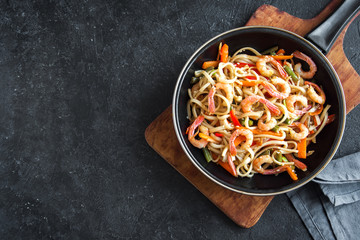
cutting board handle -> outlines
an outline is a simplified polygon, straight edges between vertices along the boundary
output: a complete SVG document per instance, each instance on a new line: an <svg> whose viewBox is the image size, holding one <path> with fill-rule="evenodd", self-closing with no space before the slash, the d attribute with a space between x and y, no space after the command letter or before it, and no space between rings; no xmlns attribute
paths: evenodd
<svg viewBox="0 0 360 240"><path fill-rule="evenodd" d="M360 9L360 0L345 0L341 5L334 13L316 28L310 33L305 37L310 40L322 50L324 54L328 53L335 41L344 28L348 23Z"/></svg>

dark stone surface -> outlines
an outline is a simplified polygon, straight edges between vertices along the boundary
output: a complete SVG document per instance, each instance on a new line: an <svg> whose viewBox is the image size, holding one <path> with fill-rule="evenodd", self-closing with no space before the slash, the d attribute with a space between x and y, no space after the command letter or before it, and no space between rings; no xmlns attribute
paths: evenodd
<svg viewBox="0 0 360 240"><path fill-rule="evenodd" d="M206 40L224 31L244 25L256 8L265 3L271 4L298 17L311 18L321 11L329 1L194 1L190 0L173 2L165 1L88 1L1 1L0 6L0 150L0 239L240 239L262 239L266 236L270 239L306 239L311 238L298 215L285 195L276 196L258 223L251 230L238 227L148 146L144 138L145 128L170 104L176 79L187 58ZM337 156L343 156L360 150L360 142L353 136L359 136L360 107L356 107L348 116L346 132ZM360 17L351 26L345 38L345 51L359 73L360 51L359 45Z"/></svg>

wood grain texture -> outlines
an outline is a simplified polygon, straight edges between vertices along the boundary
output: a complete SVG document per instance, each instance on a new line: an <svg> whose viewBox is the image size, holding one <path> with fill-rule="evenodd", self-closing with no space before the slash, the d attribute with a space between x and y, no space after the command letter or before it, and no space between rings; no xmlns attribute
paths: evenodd
<svg viewBox="0 0 360 240"><path fill-rule="evenodd" d="M149 145L161 156L177 170L201 192L233 221L239 225L246 228L252 227L257 222L264 211L273 198L272 196L268 197L258 197L245 195L234 192L224 188L211 181L194 166L184 153L176 137L173 125L171 110L171 105L149 125L145 132L145 137Z"/></svg>
<svg viewBox="0 0 360 240"><path fill-rule="evenodd" d="M145 132L145 137L149 145L161 156L169 163L222 211L238 225L247 228L252 227L259 219L273 198L272 196L264 197L249 196L233 192L222 187L216 184L203 175L191 162L184 153L178 142L173 126L172 115L170 106L156 119L149 125ZM341 1L339 0L334 0L318 15L311 19L300 19L269 5L264 5L258 8L249 20L246 25L264 25L278 27L289 30L303 36L319 24L334 11ZM347 59L342 47L344 37L350 21L337 40L327 56L337 71L343 85L347 103L347 112L354 108L360 101L360 97L356 95L360 88L360 78Z"/></svg>
<svg viewBox="0 0 360 240"><path fill-rule="evenodd" d="M338 0L334 0L320 13L316 17L309 19L301 19L279 10L279 9L270 5L264 5L258 8L246 24L248 26L261 25L277 27L291 31L300 35L300 36L304 36L308 33L323 21L337 8L342 1ZM346 109L347 113L360 103L360 96L358 93L360 90L360 77L350 63L347 58L343 49L343 43L346 32L351 23L360 13L359 11L349 22L338 37L333 46L327 55L327 57L334 67L341 81L344 90L346 101Z"/></svg>
<svg viewBox="0 0 360 240"><path fill-rule="evenodd" d="M304 36L317 26L329 16L339 5L343 1L339 0L332 0L316 17L309 19L302 19L291 15L273 6L269 5L263 5L258 8L250 18L248 22L244 25L249 26L259 25L277 27L291 31L301 36Z"/></svg>
<svg viewBox="0 0 360 240"><path fill-rule="evenodd" d="M343 47L343 43L346 32L352 21L358 16L359 16L360 12L359 11L347 25L338 38L331 49L331 50L327 55L327 57L337 72L342 84L344 90L346 101L346 109L347 113L349 112L360 103L360 96L359 94L360 90L360 77L347 58L344 51Z"/></svg>

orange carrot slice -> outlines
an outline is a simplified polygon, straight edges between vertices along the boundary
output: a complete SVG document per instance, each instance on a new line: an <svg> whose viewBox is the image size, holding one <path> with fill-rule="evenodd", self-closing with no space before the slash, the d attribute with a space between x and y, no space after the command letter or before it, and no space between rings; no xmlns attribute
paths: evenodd
<svg viewBox="0 0 360 240"><path fill-rule="evenodd" d="M283 49L279 49L276 54L279 55L286 53L285 52L285 50Z"/></svg>
<svg viewBox="0 0 360 240"><path fill-rule="evenodd" d="M276 55L272 57L275 58L277 60L284 60L293 58L293 55Z"/></svg>
<svg viewBox="0 0 360 240"><path fill-rule="evenodd" d="M206 68L212 67L216 68L218 66L219 62L220 61L207 61L203 63L202 68L204 69L208 69Z"/></svg>
<svg viewBox="0 0 360 240"><path fill-rule="evenodd" d="M307 149L306 142L306 138L302 139L298 144L298 157L304 159L306 159L306 147Z"/></svg>
<svg viewBox="0 0 360 240"><path fill-rule="evenodd" d="M224 162L221 160L218 161L219 165L221 166L230 173L234 176L236 177L238 176L236 170L235 166L231 158L230 154L228 154L227 162Z"/></svg>
<svg viewBox="0 0 360 240"><path fill-rule="evenodd" d="M220 54L220 61L223 62L227 62L228 58L229 50L228 52L229 48L227 44L225 44L221 47Z"/></svg>
<svg viewBox="0 0 360 240"><path fill-rule="evenodd" d="M298 179L297 175L296 174L291 168L290 166L285 166L286 168L286 170L292 179L292 180L297 181Z"/></svg>
<svg viewBox="0 0 360 240"><path fill-rule="evenodd" d="M321 103L320 106L319 104L316 110L317 111L311 112L309 112L309 115L312 116L319 115L323 110L323 106Z"/></svg>

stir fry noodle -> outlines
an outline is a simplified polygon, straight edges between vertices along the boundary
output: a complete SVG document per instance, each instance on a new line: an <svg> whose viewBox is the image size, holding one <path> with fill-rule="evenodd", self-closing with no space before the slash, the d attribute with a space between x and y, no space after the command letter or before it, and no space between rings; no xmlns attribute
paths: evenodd
<svg viewBox="0 0 360 240"><path fill-rule="evenodd" d="M311 58L298 50L287 56L283 49L274 48L262 53L250 47L239 49L230 57L228 44L220 44L217 60L204 62L201 70L196 71L191 81L192 86L188 90L189 100L187 106L187 112L190 124L187 130L188 139L192 145L202 150L205 158L208 162L214 162L220 165L235 177L251 177L255 174L271 175L287 172L293 180L297 180L296 168L306 172L307 167L301 160L314 153L306 148L310 142L316 143L316 136L322 131L325 126L333 121L336 116L328 114L330 106L326 104L326 96L321 87L316 84L313 78L317 70L316 65ZM306 65L308 70L304 70Z"/></svg>

